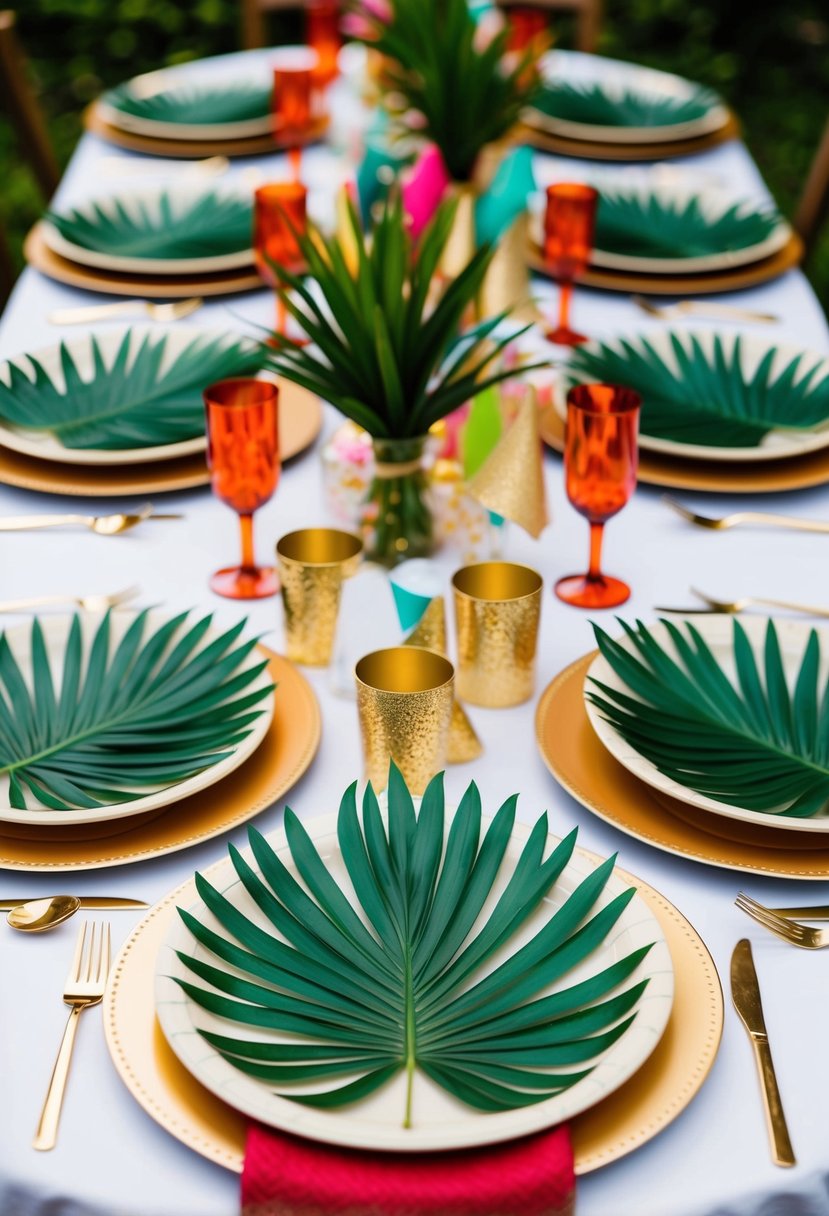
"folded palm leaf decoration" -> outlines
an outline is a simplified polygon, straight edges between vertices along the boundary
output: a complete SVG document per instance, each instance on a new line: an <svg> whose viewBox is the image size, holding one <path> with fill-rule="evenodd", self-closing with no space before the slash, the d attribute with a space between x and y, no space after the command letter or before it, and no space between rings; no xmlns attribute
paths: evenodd
<svg viewBox="0 0 829 1216"><path fill-rule="evenodd" d="M463 182L473 177L479 153L485 146L506 136L516 125L525 106L532 103L538 86L537 60L541 47L530 49L510 62L507 53L508 32L504 30L483 46L466 0L390 0L390 19L367 16L371 31L364 42L389 58L386 75L393 92L404 99L406 111L417 111L423 118L417 130L438 146L451 178Z"/></svg>
<svg viewBox="0 0 829 1216"><path fill-rule="evenodd" d="M729 448L755 447L773 430L803 431L825 426L829 420L829 362L816 362L804 353L795 355L772 374L778 351L770 346L751 375L744 372L741 338L732 341L716 336L708 349L696 336L673 334L669 337L673 359L664 358L646 338L623 339L575 349L569 367L571 382L592 381L624 385L636 390L642 397L641 428L644 435L675 442Z"/></svg>
<svg viewBox="0 0 829 1216"><path fill-rule="evenodd" d="M174 201L166 190L150 201L116 197L103 204L94 201L63 213L49 212L47 218L65 239L89 251L121 257L179 260L218 256L251 249L252 202L248 199L208 192Z"/></svg>
<svg viewBox="0 0 829 1216"><path fill-rule="evenodd" d="M123 802L142 797L149 787L165 787L182 781L225 758L246 735L261 711L256 708L273 690L268 683L250 690L267 663L248 660L256 640L238 642L245 621L212 639L204 640L212 619L209 615L191 624L185 612L163 622L149 633L146 610L137 615L116 646L110 643L110 613L102 619L86 652L79 616L74 616L60 666L51 655L39 621L33 620L31 636L32 687L28 687L4 634L0 638L0 777L8 780L9 805L25 810L28 799L58 812Z"/></svg>
<svg viewBox="0 0 829 1216"><path fill-rule="evenodd" d="M204 126L248 121L270 116L273 86L253 81L238 80L225 83L180 85L163 89L143 97L133 83L124 84L106 92L101 99L124 114L155 122Z"/></svg>
<svg viewBox="0 0 829 1216"><path fill-rule="evenodd" d="M169 338L140 337L128 329L121 340L113 360L106 362L97 338L90 337L92 376L84 379L71 349L61 343L60 356L63 385L53 380L42 364L33 356L7 363L6 378L0 378L0 421L28 430L48 432L67 448L119 450L171 444L197 437L204 433L202 391L205 385L229 377L255 375L265 362L262 350L247 341L228 341L209 336L197 336L171 361L165 358Z"/></svg>
<svg viewBox="0 0 829 1216"><path fill-rule="evenodd" d="M688 258L748 249L765 241L782 220L774 208L759 209L739 201L716 215L703 210L698 196L682 199L672 199L655 194L613 192L602 189L596 220L594 248L612 253L652 258Z"/></svg>
<svg viewBox="0 0 829 1216"><path fill-rule="evenodd" d="M631 888L595 909L616 860L611 857L589 875L526 943L493 965L493 959L540 907L568 863L575 844L575 830L544 859L548 828L545 815L537 821L504 889L483 923L480 916L501 869L514 824L516 797L506 801L481 837L481 798L474 783L467 789L445 839L442 776L427 787L418 815L400 772L391 766L386 830L372 787L366 789L361 823L353 784L345 793L339 811L338 839L357 904L341 890L296 816L286 809L285 828L298 882L259 832L249 831L256 869L231 845L229 850L239 878L274 929L263 930L197 874L198 893L226 933L215 933L182 908L178 911L195 938L215 959L218 966L179 952L180 959L209 989L179 980L186 994L202 1007L231 1022L283 1033L285 1041L260 1042L202 1031L205 1039L239 1070L278 1087L313 1084L314 1092L283 1089L283 1096L327 1110L361 1099L403 1072L408 1080L403 1126L410 1126L412 1085L417 1069L460 1100L484 1112L504 1111L544 1101L588 1076L596 1056L625 1034L647 980L618 991L651 948L645 946L570 987L548 990L600 946L635 893Z"/></svg>
<svg viewBox="0 0 829 1216"><path fill-rule="evenodd" d="M712 91L700 88L687 98L679 98L633 89L611 90L598 83L589 84L575 81L555 81L545 85L534 99L533 108L548 117L588 125L615 127L642 127L655 128L691 122L703 118L720 99Z"/></svg>
<svg viewBox="0 0 829 1216"><path fill-rule="evenodd" d="M809 818L824 810L829 800L829 682L819 686L820 646L817 634L812 630L790 692L774 622L768 623L762 660L756 655L742 625L733 621L733 656L737 682L730 680L697 629L688 621L682 627L662 620L673 646L664 645L639 621L635 629L623 623L627 647L593 626L601 652L628 691L620 692L595 679L587 696L630 746L678 784L723 803L772 814Z"/></svg>

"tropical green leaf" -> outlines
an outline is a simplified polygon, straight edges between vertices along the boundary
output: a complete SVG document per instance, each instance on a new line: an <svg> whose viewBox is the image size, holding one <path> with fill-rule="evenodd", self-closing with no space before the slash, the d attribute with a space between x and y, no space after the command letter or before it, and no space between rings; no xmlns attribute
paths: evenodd
<svg viewBox="0 0 829 1216"><path fill-rule="evenodd" d="M658 258L688 258L747 249L766 241L781 221L781 217L774 207L760 208L744 202L737 202L715 213L701 205L701 195L677 198L653 192L614 191L603 189L600 193L595 232L595 248L609 253Z"/></svg>
<svg viewBox="0 0 829 1216"><path fill-rule="evenodd" d="M625 643L611 639L599 626L593 626L601 652L626 690L622 692L594 679L586 696L629 745L667 777L718 802L777 815L809 818L824 810L829 802L829 680L818 687L820 648L817 632L811 631L796 675L790 683L785 676L775 624L769 620L763 654L756 654L741 624L733 621L733 664L737 680L728 675L692 622L679 625L662 620L671 644L664 644L640 621L635 629L622 622Z"/></svg>
<svg viewBox="0 0 829 1216"><path fill-rule="evenodd" d="M647 980L622 988L651 947L646 946L565 988L560 981L600 946L635 893L631 887L598 907L616 858L600 864L519 948L505 950L549 897L574 851L576 830L544 858L548 829L546 815L539 818L509 875L504 872L517 798L508 798L482 834L481 799L471 783L446 833L442 776L433 779L417 813L399 770L391 765L386 826L371 786L366 789L360 818L354 784L346 792L339 807L338 838L356 904L343 892L297 817L288 808L284 824L297 879L263 837L251 828L252 863L230 845L233 865L242 884L270 925L264 930L198 874L198 893L223 932L214 931L183 908L178 911L201 949L198 957L179 951L179 959L202 984L178 981L191 1000L232 1024L276 1030L290 1037L279 1043L201 1032L231 1065L276 1087L299 1103L336 1108L375 1091L401 1072L408 1077L403 1126L410 1126L412 1086L417 1069L465 1103L485 1111L508 1110L545 1100L588 1076L598 1055L626 1033ZM492 893L499 876L506 879L497 898Z"/></svg>
<svg viewBox="0 0 829 1216"><path fill-rule="evenodd" d="M261 711L256 708L273 689L268 683L251 688L267 664L250 659L255 640L239 641L245 621L214 637L206 637L212 616L190 622L186 612L168 619L149 632L147 611L137 614L117 644L112 642L110 613L104 616L87 645L79 616L74 616L62 654L51 654L38 618L33 619L31 635L32 680L29 686L4 632L0 637L0 777L8 781L10 806L21 810L34 803L62 812L145 797L149 787L163 787L181 782L225 758L244 739Z"/></svg>
<svg viewBox="0 0 829 1216"><path fill-rule="evenodd" d="M119 343L113 359L105 359L99 339L91 335L87 352L82 357L63 342L60 348L61 377L53 378L33 354L8 362L4 378L0 377L0 421L17 427L50 433L67 448L116 450L178 443L204 434L203 386L228 377L255 375L265 362L262 350L248 341L231 341L215 335L199 335L172 358L166 357L170 340L168 336L135 335L128 329ZM86 368L91 360L91 374L83 375L78 364Z"/></svg>
<svg viewBox="0 0 829 1216"><path fill-rule="evenodd" d="M154 122L190 125L211 125L244 122L266 117L271 113L272 86L266 82L240 79L223 82L180 84L167 87L144 96L132 81L107 91L100 99L124 114Z"/></svg>
<svg viewBox="0 0 829 1216"><path fill-rule="evenodd" d="M424 435L432 424L488 386L547 364L490 370L491 363L516 333L494 340L490 332L507 314L461 333L461 323L479 291L494 251L483 245L433 304L429 288L451 230L455 205L444 204L416 243L408 233L399 193L393 190L365 235L353 207L350 211L351 233L356 250L356 270L351 270L352 244L339 236L326 237L312 224L298 239L308 271L307 282L282 265L271 263L284 305L311 341L302 347L283 335L273 334L264 350L269 364L282 376L316 393L377 438L407 438Z"/></svg>
<svg viewBox="0 0 829 1216"><path fill-rule="evenodd" d="M540 46L511 59L507 55L508 32L503 30L484 46L476 33L477 27L466 0L390 0L390 20L367 17L371 29L365 43L385 55L391 62L386 73L391 92L403 98L406 112L416 111L423 117L416 130L438 145L451 178L462 182L472 177L479 154L486 145L504 137L516 125L525 106L532 103L538 86L538 59Z"/></svg>
<svg viewBox="0 0 829 1216"><path fill-rule="evenodd" d="M49 212L47 218L65 239L89 251L122 257L179 260L225 255L250 249L252 239L252 204L249 199L211 191L173 197L167 190L163 190L149 198L118 196L99 202L92 200L66 212Z"/></svg>
<svg viewBox="0 0 829 1216"><path fill-rule="evenodd" d="M590 381L618 384L634 389L642 398L640 426L644 435L680 443L725 447L751 447L759 445L771 430L803 431L825 426L829 418L829 363L812 360L804 351L776 365L778 349L770 345L752 374L744 372L743 339L725 340L717 335L709 346L693 334L670 334L671 359L666 357L645 337L626 338L575 348L568 369L569 382Z"/></svg>
<svg viewBox="0 0 829 1216"><path fill-rule="evenodd" d="M657 128L691 122L705 117L714 105L721 104L720 99L713 91L698 86L688 98L682 98L640 89L611 89L599 82L591 83L575 81L557 80L545 84L534 99L533 108L547 117L580 124L621 128L630 127Z"/></svg>

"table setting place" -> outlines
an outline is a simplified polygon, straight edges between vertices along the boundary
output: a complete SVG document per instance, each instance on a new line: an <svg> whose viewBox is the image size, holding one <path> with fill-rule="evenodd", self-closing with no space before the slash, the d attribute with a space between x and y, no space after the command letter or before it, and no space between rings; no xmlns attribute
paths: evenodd
<svg viewBox="0 0 829 1216"><path fill-rule="evenodd" d="M0 1212L10 1216L752 1216L826 1212L825 1081L829 1059L818 1021L829 991L818 953L829 941L829 540L829 327L802 270L802 238L773 202L740 137L739 118L714 90L666 72L554 46L544 10L455 0L314 0L305 10L304 42L161 67L107 90L85 110L85 132L55 196L25 241L26 267L0 321L0 898L2 928Z"/></svg>

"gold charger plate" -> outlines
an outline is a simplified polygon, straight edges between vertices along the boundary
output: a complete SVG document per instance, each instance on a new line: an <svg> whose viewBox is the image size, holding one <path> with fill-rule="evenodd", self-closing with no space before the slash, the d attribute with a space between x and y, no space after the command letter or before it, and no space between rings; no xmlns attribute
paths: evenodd
<svg viewBox="0 0 829 1216"><path fill-rule="evenodd" d="M72 465L42 460L15 452L0 446L0 483L47 493L90 497L143 496L207 486L210 480L203 452L173 460L143 464L115 465ZM321 429L323 417L321 401L314 394L288 381L280 380L280 400L279 425L281 458L288 461L313 443Z"/></svg>
<svg viewBox="0 0 829 1216"><path fill-rule="evenodd" d="M43 234L43 224L39 220L29 232L24 243L24 256L29 264L49 277L66 284L95 292L133 297L167 299L227 295L262 288L264 284L255 269L250 267L205 275L150 275L108 271L80 265L59 255L49 248Z"/></svg>
<svg viewBox="0 0 829 1216"><path fill-rule="evenodd" d="M583 700L584 677L597 652L593 652L565 668L543 692L536 711L536 736L541 755L556 780L583 806L621 831L667 852L722 868L770 876L820 880L829 879L829 851L825 834L792 833L731 820L664 798L631 774L606 751L589 723Z"/></svg>
<svg viewBox="0 0 829 1216"><path fill-rule="evenodd" d="M829 449L821 449L801 456L763 462L709 461L677 458L652 451L640 450L638 480L643 483L669 488L726 493L774 493L829 484ZM564 452L565 422L552 404L542 411L540 417L540 434L545 443L558 453Z"/></svg>
<svg viewBox="0 0 829 1216"><path fill-rule="evenodd" d="M307 770L316 753L321 733L321 716L315 696L305 677L284 658L264 647L258 647L269 662L269 672L277 687L273 721L265 738L249 760L222 781L162 811L121 821L123 830L106 836L86 831L84 825L74 829L44 829L37 839L0 833L0 868L31 871L76 871L137 862L187 848L245 823L284 795Z"/></svg>
<svg viewBox="0 0 829 1216"><path fill-rule="evenodd" d="M737 291L770 281L798 265L804 256L803 242L794 231L786 243L772 255L752 263L722 270L690 274L658 274L616 270L590 266L577 280L581 286L628 293L683 297ZM532 271L549 277L549 271L540 246L531 242L528 255L528 263Z"/></svg>
<svg viewBox="0 0 829 1216"><path fill-rule="evenodd" d="M728 121L718 129L700 136L656 143L627 144L571 138L546 131L526 123L522 126L520 134L521 141L540 151L556 155L593 160L627 162L654 161L696 154L738 137L740 133L739 123L733 114L729 114Z"/></svg>
<svg viewBox="0 0 829 1216"><path fill-rule="evenodd" d="M671 952L675 973L675 998L668 1026L654 1051L632 1079L604 1101L571 1122L578 1175L585 1174L625 1155L644 1144L676 1118L698 1092L713 1064L724 1024L722 992L714 963L697 932L661 894L622 870L621 877L633 883L659 920ZM106 1042L116 1069L133 1097L152 1118L183 1144L227 1169L241 1173L247 1119L200 1085L177 1059L164 1038L154 1011L154 975L156 960L178 903L188 904L197 897L192 879L157 904L137 927L117 957L103 1005Z"/></svg>
<svg viewBox="0 0 829 1216"><path fill-rule="evenodd" d="M129 150L160 157L187 158L201 159L206 157L221 155L230 158L274 153L285 149L288 145L270 134L234 139L196 140L169 139L126 131L107 122L97 101L87 107L83 116L86 129L111 143ZM330 124L327 116L316 121L304 136L291 140L292 144L308 145L323 138Z"/></svg>

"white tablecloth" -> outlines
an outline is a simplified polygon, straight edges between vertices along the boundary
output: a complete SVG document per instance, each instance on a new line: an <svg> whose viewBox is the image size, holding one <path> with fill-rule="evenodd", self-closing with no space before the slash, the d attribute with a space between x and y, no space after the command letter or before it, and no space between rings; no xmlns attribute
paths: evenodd
<svg viewBox="0 0 829 1216"><path fill-rule="evenodd" d="M727 1005L724 1039L715 1067L700 1094L676 1121L640 1151L580 1180L579 1216L822 1216L829 1211L829 1149L826 1138L829 1038L822 1032L829 985L825 958L788 947L757 928L732 905L741 886L765 902L827 901L827 886L742 876L678 859L629 838L591 816L555 785L536 749L533 702L509 711L469 710L486 749L479 761L447 772L447 795L455 800L473 777L482 786L490 809L515 790L521 791L520 814L530 820L548 807L554 832L580 825L579 844L605 854L618 850L621 864L664 892L701 932L726 982L730 952L739 936L752 938L785 1109L799 1164L788 1172L771 1166L754 1063L744 1031ZM98 1009L83 1018L56 1150L40 1155L29 1147L66 1014L59 996L78 923L39 938L0 932L0 1213L16 1216L236 1216L239 1179L187 1150L155 1124L125 1091L106 1054ZM149 524L115 541L75 532L0 535L0 599L58 592L109 591L139 582L144 602L211 610L226 624L238 619L239 607L209 594L210 571L238 550L235 516L205 490L168 496L163 506L185 514L180 522ZM606 566L629 580L635 592L624 617L653 619L653 604L688 604L690 582L717 595L755 593L828 603L827 537L772 531L737 531L721 535L691 529L660 504L660 492L644 486L607 531ZM593 647L589 616L560 604L550 592L556 577L585 567L588 530L564 497L560 461L550 455L546 472L553 523L537 543L513 528L507 556L538 568L546 579L537 677L539 692L563 666ZM4 874L0 895L11 897L59 892L122 895L153 901L224 854L227 840L223 838L144 864L67 876ZM324 713L322 746L310 771L290 793L289 802L304 817L332 811L344 787L361 772L355 704L331 694L326 672L308 671ZM47 315L53 308L89 302L94 298L26 270L0 324L0 357L38 348L79 332L49 325ZM761 331L829 353L829 330L804 275L796 270L767 285L730 297L734 302L780 315L780 324ZM319 452L310 452L286 468L277 495L256 517L259 553L267 558L277 537L292 528L327 521L321 505ZM741 195L764 196L764 186L744 146L735 141L678 165L698 183L723 182ZM578 290L575 321L593 336L659 328L639 314L625 296ZM81 141L59 192L61 204L122 184L100 167L113 150L88 135ZM273 299L260 292L206 305L194 322L236 329L246 321L271 322ZM0 486L0 514L77 509L77 499L38 496ZM793 514L829 515L829 492L822 488L749 503ZM307 152L304 172L312 189L329 192L342 174L327 149ZM250 626L281 647L281 608L275 600L248 606ZM284 159L273 157L233 166L233 179L255 170L265 180L286 175ZM111 913L118 945L138 916ZM712 512L736 506L735 498L707 496L696 501ZM261 814L256 824L265 832L280 824L281 804ZM342 92L333 106L342 133L351 106ZM559 171L547 158L538 158L542 181ZM121 509L121 501L95 500L88 508ZM125 175L123 185L161 177ZM326 434L336 426L337 415L327 409ZM453 562L441 558L448 580ZM242 828L229 837L243 845Z"/></svg>

